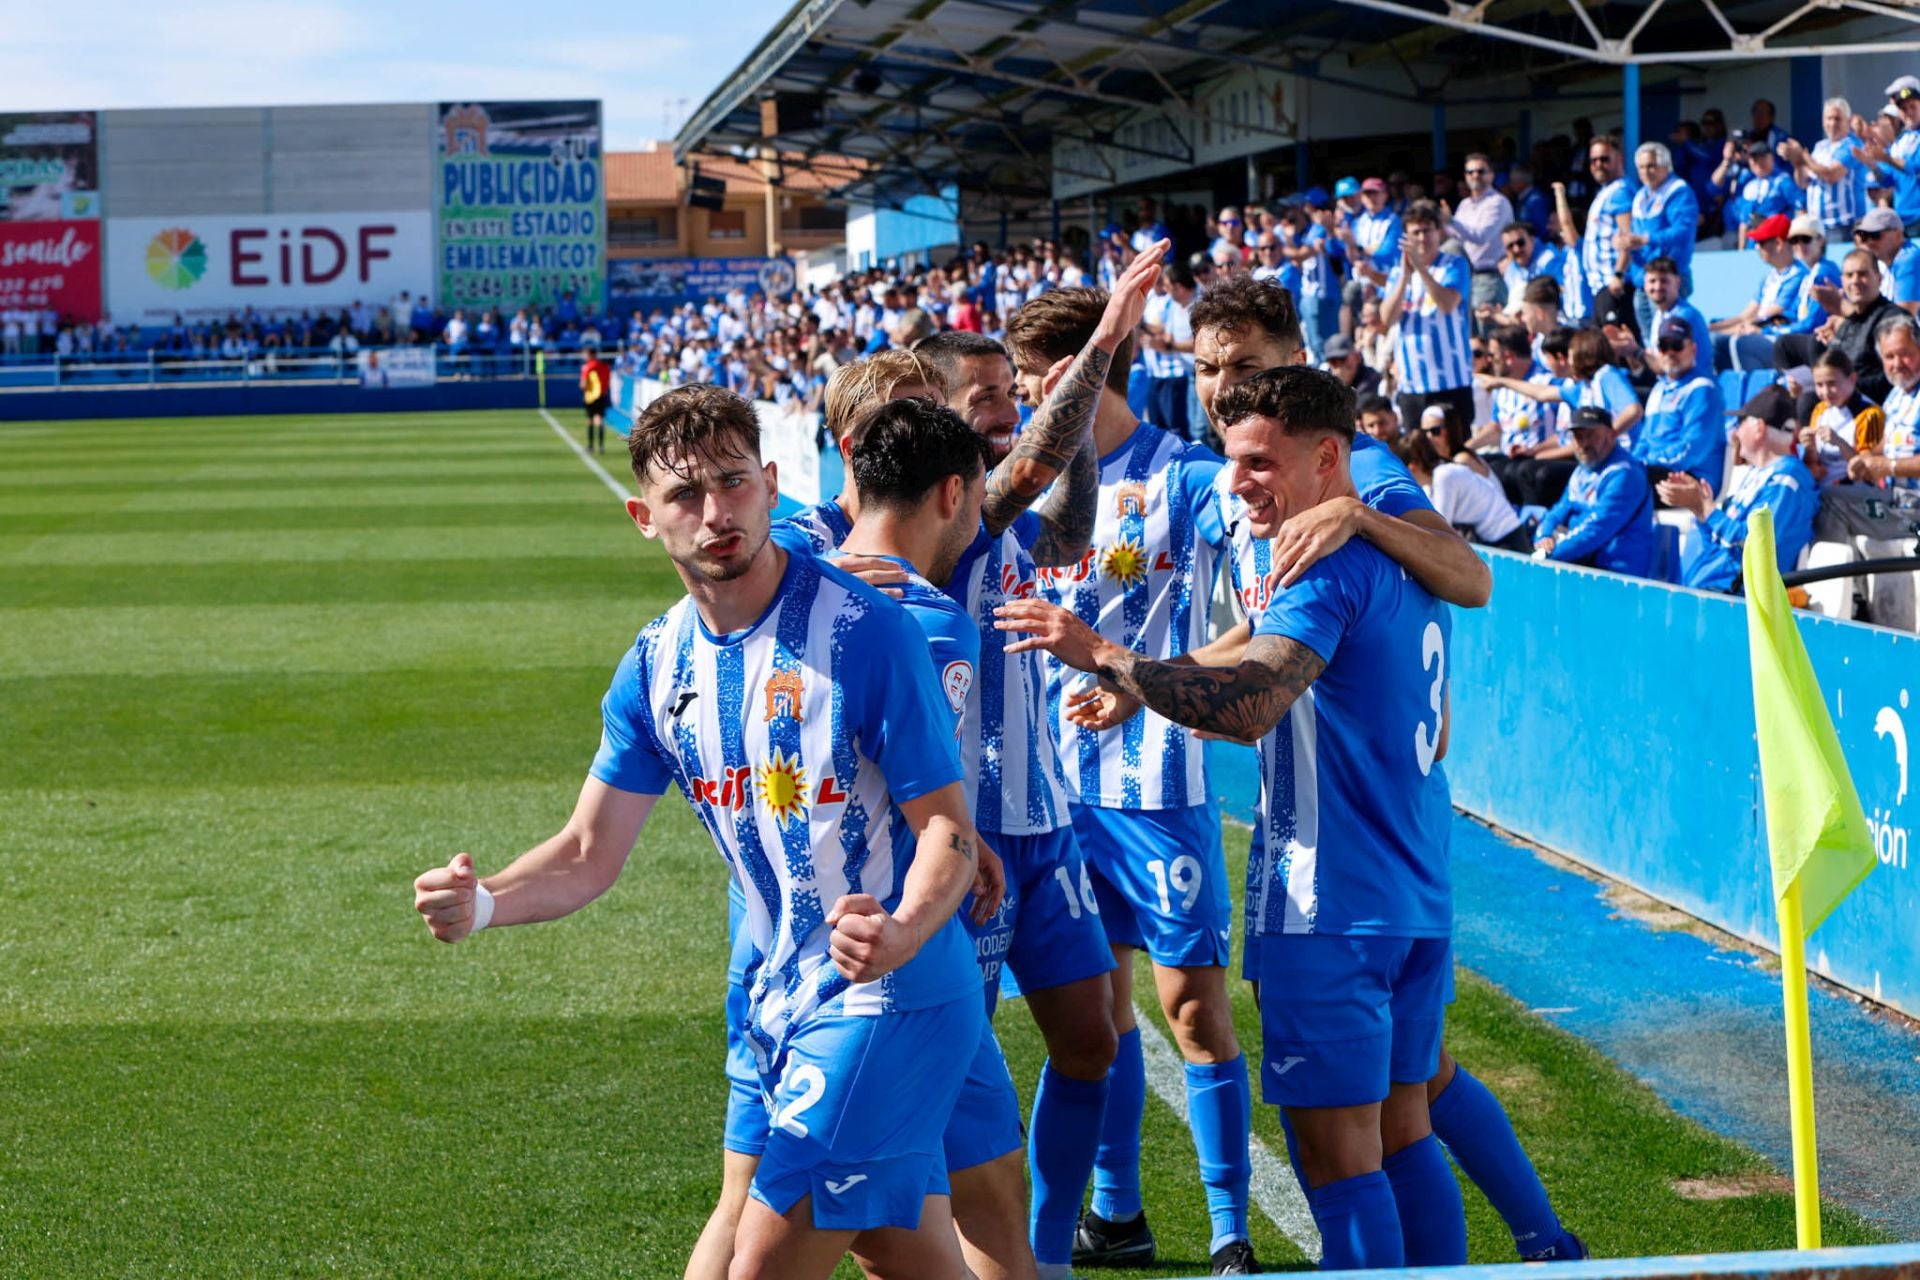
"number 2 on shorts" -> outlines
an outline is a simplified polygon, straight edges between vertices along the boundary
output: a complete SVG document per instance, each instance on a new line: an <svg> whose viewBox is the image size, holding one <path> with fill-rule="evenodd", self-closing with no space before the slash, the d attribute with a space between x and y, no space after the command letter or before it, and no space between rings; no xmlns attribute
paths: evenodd
<svg viewBox="0 0 1920 1280"><path fill-rule="evenodd" d="M814 1065L804 1064L794 1068L782 1083L792 1087L792 1095L786 1103L777 1107L771 1118L771 1124L794 1137L803 1139L809 1136L809 1129L799 1116L819 1102L824 1095L826 1084L823 1073Z"/></svg>

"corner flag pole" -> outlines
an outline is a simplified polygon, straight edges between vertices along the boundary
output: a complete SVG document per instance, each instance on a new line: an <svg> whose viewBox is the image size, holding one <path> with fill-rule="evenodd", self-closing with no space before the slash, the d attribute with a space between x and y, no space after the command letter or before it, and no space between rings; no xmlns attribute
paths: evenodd
<svg viewBox="0 0 1920 1280"><path fill-rule="evenodd" d="M546 409L546 378L544 348L538 348L535 352L535 371L538 393L538 406L542 409Z"/></svg>
<svg viewBox="0 0 1920 1280"><path fill-rule="evenodd" d="M1805 960L1802 887L1796 878L1780 901L1782 979L1788 1074L1789 1114L1792 1155L1791 1159L1797 1247L1801 1249L1821 1248L1821 1227L1810 1027Z"/></svg>

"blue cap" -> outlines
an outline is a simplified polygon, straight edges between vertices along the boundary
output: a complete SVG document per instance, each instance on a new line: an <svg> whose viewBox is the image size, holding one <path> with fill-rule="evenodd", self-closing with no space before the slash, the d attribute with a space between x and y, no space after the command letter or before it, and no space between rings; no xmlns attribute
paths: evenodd
<svg viewBox="0 0 1920 1280"><path fill-rule="evenodd" d="M1358 180L1350 175L1338 180L1334 189L1335 198L1342 198L1359 195L1360 187Z"/></svg>
<svg viewBox="0 0 1920 1280"><path fill-rule="evenodd" d="M1121 233L1122 229L1119 224L1109 222L1100 230L1100 238L1107 239L1113 236Z"/></svg>
<svg viewBox="0 0 1920 1280"><path fill-rule="evenodd" d="M1304 202L1316 208L1328 206L1331 202L1331 198L1324 187L1316 186L1307 190L1304 194Z"/></svg>

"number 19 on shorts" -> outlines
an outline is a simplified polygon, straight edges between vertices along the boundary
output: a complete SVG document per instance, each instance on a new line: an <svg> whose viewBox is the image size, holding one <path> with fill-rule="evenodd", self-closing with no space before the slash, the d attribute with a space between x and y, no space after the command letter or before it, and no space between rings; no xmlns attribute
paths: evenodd
<svg viewBox="0 0 1920 1280"><path fill-rule="evenodd" d="M1171 899L1177 894L1180 899L1178 910L1182 913L1190 912L1201 891L1202 881L1202 865L1196 857L1183 854L1173 859L1170 864L1160 859L1146 862L1146 869L1153 878L1163 913L1170 914L1175 910Z"/></svg>

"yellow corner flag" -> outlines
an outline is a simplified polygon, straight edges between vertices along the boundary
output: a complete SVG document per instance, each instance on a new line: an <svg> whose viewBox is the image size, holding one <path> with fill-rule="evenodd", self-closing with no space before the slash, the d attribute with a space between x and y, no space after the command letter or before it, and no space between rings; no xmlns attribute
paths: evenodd
<svg viewBox="0 0 1920 1280"><path fill-rule="evenodd" d="M1771 511L1763 506L1750 514L1744 554L1744 572L1758 746L1774 889L1780 916L1797 1241L1803 1250L1821 1245L1804 940L1874 867L1876 857L1866 819L1793 616L1778 568Z"/></svg>

